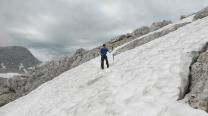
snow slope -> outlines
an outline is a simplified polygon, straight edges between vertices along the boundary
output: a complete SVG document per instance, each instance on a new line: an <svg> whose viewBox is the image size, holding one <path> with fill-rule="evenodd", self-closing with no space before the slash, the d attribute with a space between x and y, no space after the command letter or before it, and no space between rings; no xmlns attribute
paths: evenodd
<svg viewBox="0 0 208 116"><path fill-rule="evenodd" d="M189 67L192 59L190 53L194 51L200 50L203 45L208 41L208 18L204 18L179 29L178 30L144 45L120 54L116 56L116 61L111 63L110 68L100 71L99 58L94 59L64 73L58 77L44 84L29 94L15 101L8 104L0 109L0 116L208 116L208 114L203 111L194 109L182 102L176 101L179 96L180 90L184 85L188 77Z"/></svg>

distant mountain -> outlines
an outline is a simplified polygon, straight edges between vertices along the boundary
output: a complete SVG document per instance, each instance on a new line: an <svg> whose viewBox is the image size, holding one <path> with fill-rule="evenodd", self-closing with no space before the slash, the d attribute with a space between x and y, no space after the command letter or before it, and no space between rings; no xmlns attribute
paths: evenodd
<svg viewBox="0 0 208 116"><path fill-rule="evenodd" d="M32 55L32 53L26 48L18 46L10 46L8 47L0 47L0 73L14 72L18 73L22 73L26 71L29 67L32 67L40 63L40 61Z"/></svg>

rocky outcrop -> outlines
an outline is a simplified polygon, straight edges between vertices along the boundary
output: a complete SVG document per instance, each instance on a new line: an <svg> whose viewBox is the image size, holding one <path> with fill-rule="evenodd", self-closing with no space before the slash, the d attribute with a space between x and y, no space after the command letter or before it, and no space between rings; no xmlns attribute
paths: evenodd
<svg viewBox="0 0 208 116"><path fill-rule="evenodd" d="M132 34L137 37L139 37L143 35L148 34L150 32L150 28L146 26L142 26L144 27L139 28L135 30L134 30Z"/></svg>
<svg viewBox="0 0 208 116"><path fill-rule="evenodd" d="M164 20L160 22L156 22L152 23L152 25L150 27L150 32L152 32L161 28L172 23L171 21Z"/></svg>
<svg viewBox="0 0 208 116"><path fill-rule="evenodd" d="M174 31L181 27L185 26L186 25L190 23L182 23L180 24L176 24L170 27L163 30L157 31L152 33L140 38L140 39L135 40L124 46L117 50L114 54L115 55L119 54L126 51L142 45L158 38L168 34L169 33Z"/></svg>
<svg viewBox="0 0 208 116"><path fill-rule="evenodd" d="M0 76L0 106L4 105L4 104L9 102L15 100L16 96L16 95L15 91L11 90L12 89L8 87L8 80L10 79L6 78L1 78Z"/></svg>
<svg viewBox="0 0 208 116"><path fill-rule="evenodd" d="M10 72L21 73L26 72L24 71L28 69L26 68L32 67L40 63L40 61L32 55L30 51L27 49L23 47L17 46L12 46L10 47L0 47L0 62L1 66L0 69L0 73L5 73Z"/></svg>
<svg viewBox="0 0 208 116"><path fill-rule="evenodd" d="M196 20L201 19L208 16L208 7L205 8L200 11L196 13L193 20Z"/></svg>
<svg viewBox="0 0 208 116"><path fill-rule="evenodd" d="M152 23L152 25L150 27L146 26L144 26L135 30L131 33L124 34L116 37L110 41L106 43L107 47L111 50L112 50L117 47L122 45L135 39L142 36L154 31L158 30L159 29L172 23L171 21L164 20L160 22L156 22Z"/></svg>
<svg viewBox="0 0 208 116"><path fill-rule="evenodd" d="M198 57L195 57L192 64L191 64L190 68L189 89L188 93L185 98L185 101L193 107L193 108L200 109L204 110L208 112L208 49L207 51L208 44L206 44L206 46L201 51L197 52L194 53L197 54Z"/></svg>
<svg viewBox="0 0 208 116"><path fill-rule="evenodd" d="M180 18L180 20L184 19L188 16L184 15L181 15Z"/></svg>
<svg viewBox="0 0 208 116"><path fill-rule="evenodd" d="M105 43L107 45L107 49L108 48L111 50L115 49L113 48L117 48L117 47L122 45L130 41L131 41L136 38L133 34L128 33L128 34L121 35L117 37L116 37L110 41ZM98 46L97 50L99 48Z"/></svg>

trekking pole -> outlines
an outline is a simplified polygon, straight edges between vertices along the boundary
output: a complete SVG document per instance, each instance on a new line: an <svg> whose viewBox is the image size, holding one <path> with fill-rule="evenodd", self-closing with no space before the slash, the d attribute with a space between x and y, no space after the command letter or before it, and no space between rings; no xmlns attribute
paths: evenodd
<svg viewBox="0 0 208 116"><path fill-rule="evenodd" d="M114 61L114 54L112 54L113 58L113 63Z"/></svg>

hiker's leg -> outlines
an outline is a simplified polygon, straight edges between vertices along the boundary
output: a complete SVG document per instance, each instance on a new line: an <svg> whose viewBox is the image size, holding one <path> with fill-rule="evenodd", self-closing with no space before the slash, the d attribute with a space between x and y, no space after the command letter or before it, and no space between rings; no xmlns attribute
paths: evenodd
<svg viewBox="0 0 208 116"><path fill-rule="evenodd" d="M104 59L105 58L101 57L101 68L104 69Z"/></svg>
<svg viewBox="0 0 208 116"><path fill-rule="evenodd" d="M107 56L105 59L106 61L107 68L109 68L109 64Z"/></svg>

